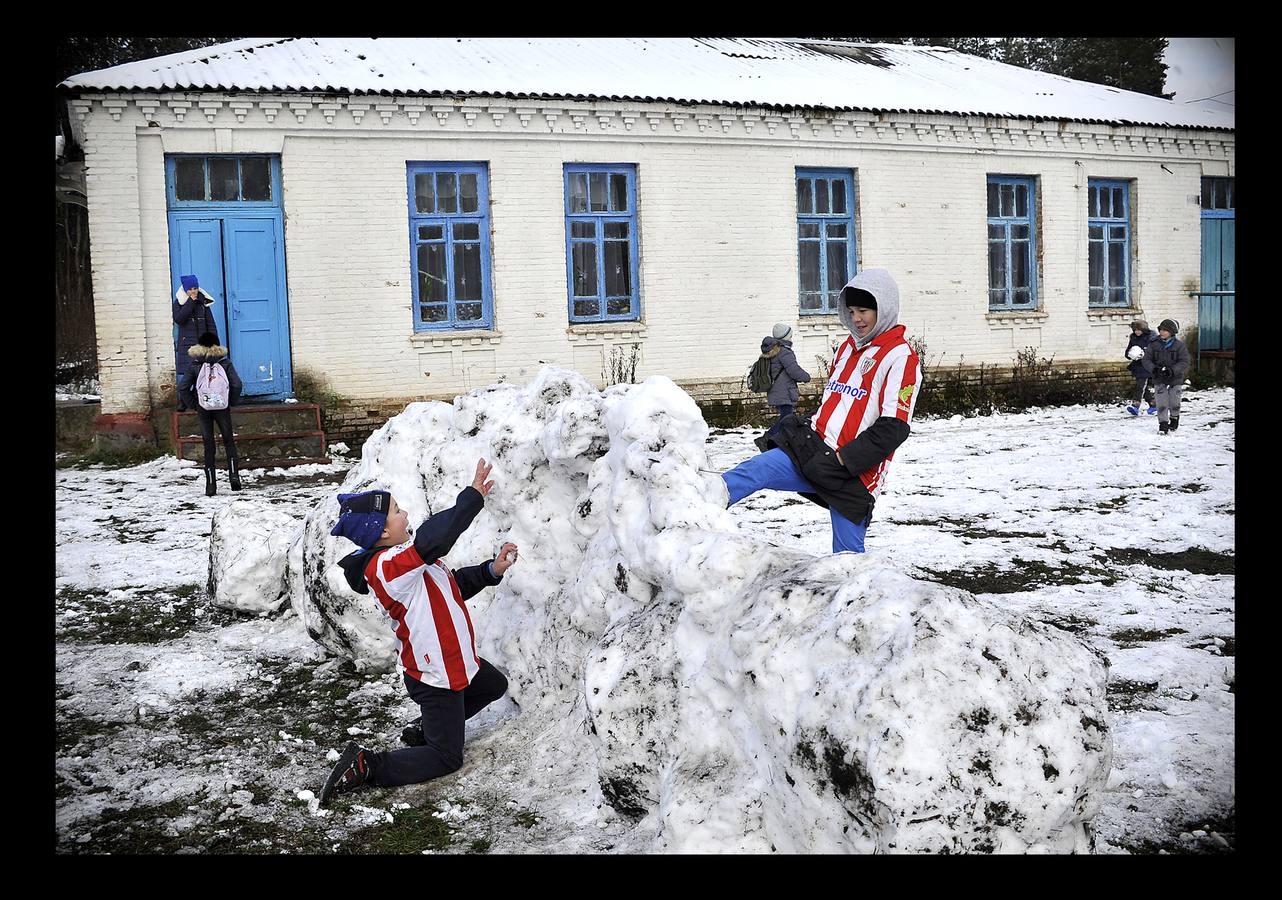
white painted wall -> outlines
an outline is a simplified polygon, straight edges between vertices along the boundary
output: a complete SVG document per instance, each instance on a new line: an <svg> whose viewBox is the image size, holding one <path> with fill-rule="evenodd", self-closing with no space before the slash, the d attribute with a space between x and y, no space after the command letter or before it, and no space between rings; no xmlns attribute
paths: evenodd
<svg viewBox="0 0 1282 900"><path fill-rule="evenodd" d="M90 99L83 114L105 412L137 410L173 381L168 250L163 165L165 152L272 152L281 154L293 368L325 372L335 390L354 399L446 395L494 381L529 379L543 362L558 362L598 379L610 346L641 344L638 378L660 373L678 379L740 378L774 321L793 322L802 364L812 368L840 330L834 318L803 321L796 314L795 168L838 167L856 170L859 265L888 267L900 283L907 330L925 340L933 363L1007 363L1025 345L1062 360L1119 358L1133 311L1100 316L1087 311L1086 178L1133 178L1135 303L1153 324L1168 315L1193 325L1199 273L1199 177L1233 173L1231 133L1006 122L919 131L910 125L962 125L962 118L902 116L889 123L847 117L839 133L827 119L801 120L795 135L782 118L773 134L750 114L711 120L703 132L676 107L654 105L627 130L617 115L603 128L592 115L571 121L587 104L525 109L510 101L479 108L471 124L449 103L445 124L407 100L363 112L360 122L340 103L329 124L318 109L305 109L303 121L259 97L239 109L187 110L181 123L165 101L152 95L149 127L134 98L124 109ZM413 331L406 187L406 161L487 161L490 179L494 331L417 335ZM617 162L637 165L642 325L567 326L562 166L564 162ZM1039 312L990 316L987 311L986 174L1037 175L1040 206ZM597 105L592 110L625 111L620 104ZM543 114L561 111L551 129Z"/></svg>

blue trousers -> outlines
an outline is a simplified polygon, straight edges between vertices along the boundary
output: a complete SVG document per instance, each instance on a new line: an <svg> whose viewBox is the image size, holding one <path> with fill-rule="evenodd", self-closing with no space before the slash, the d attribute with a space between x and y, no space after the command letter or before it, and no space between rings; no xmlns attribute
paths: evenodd
<svg viewBox="0 0 1282 900"><path fill-rule="evenodd" d="M796 469L787 453L780 449L775 448L747 460L721 475L727 486L731 505L762 489L814 493L814 488ZM849 520L834 509L830 509L833 552L864 552L865 527Z"/></svg>

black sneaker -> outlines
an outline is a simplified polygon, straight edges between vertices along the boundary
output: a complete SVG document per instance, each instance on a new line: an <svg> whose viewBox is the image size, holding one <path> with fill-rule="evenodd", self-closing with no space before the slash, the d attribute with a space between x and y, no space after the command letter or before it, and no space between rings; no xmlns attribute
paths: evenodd
<svg viewBox="0 0 1282 900"><path fill-rule="evenodd" d="M1159 422L1159 434L1164 435L1168 434L1169 430L1169 424L1165 422Z"/></svg>
<svg viewBox="0 0 1282 900"><path fill-rule="evenodd" d="M351 792L365 785L370 777L368 755L372 752L354 742L350 742L338 760L326 781L321 793L319 802L321 807L327 807L334 796Z"/></svg>
<svg viewBox="0 0 1282 900"><path fill-rule="evenodd" d="M409 747L425 746L426 744L422 729L422 721L421 716L414 720L404 728L401 734L401 742Z"/></svg>
<svg viewBox="0 0 1282 900"><path fill-rule="evenodd" d="M1169 430L1173 432L1178 429L1179 423L1179 416L1171 416L1169 423Z"/></svg>

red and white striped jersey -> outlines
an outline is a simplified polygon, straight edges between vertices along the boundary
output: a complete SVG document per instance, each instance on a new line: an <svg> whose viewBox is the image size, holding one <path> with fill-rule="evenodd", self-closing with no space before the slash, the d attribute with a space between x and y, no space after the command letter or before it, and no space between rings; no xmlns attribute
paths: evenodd
<svg viewBox="0 0 1282 900"><path fill-rule="evenodd" d="M398 643L398 669L425 684L457 691L466 688L479 669L473 625L452 572L438 560L428 564L422 560L412 541L381 550L371 557L365 568L365 578L385 612L393 622Z"/></svg>
<svg viewBox="0 0 1282 900"><path fill-rule="evenodd" d="M911 420L922 378L920 359L904 338L904 325L897 325L870 342L861 350L856 350L854 338L850 337L837 349L820 404L810 423L834 451L844 447L882 416L896 417L905 422ZM882 463L860 474L864 486L874 495L884 483L893 452Z"/></svg>

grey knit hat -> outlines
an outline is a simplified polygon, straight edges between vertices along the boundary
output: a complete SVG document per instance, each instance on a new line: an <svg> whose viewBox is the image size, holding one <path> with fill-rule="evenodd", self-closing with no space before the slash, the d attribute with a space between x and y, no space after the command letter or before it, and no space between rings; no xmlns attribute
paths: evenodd
<svg viewBox="0 0 1282 900"><path fill-rule="evenodd" d="M1179 330L1179 324L1177 320L1169 319L1163 319L1159 326L1159 330L1165 330L1174 335L1178 334Z"/></svg>
<svg viewBox="0 0 1282 900"><path fill-rule="evenodd" d="M776 340L785 340L791 337L792 331L792 327L784 323L778 323L773 326L772 335Z"/></svg>

